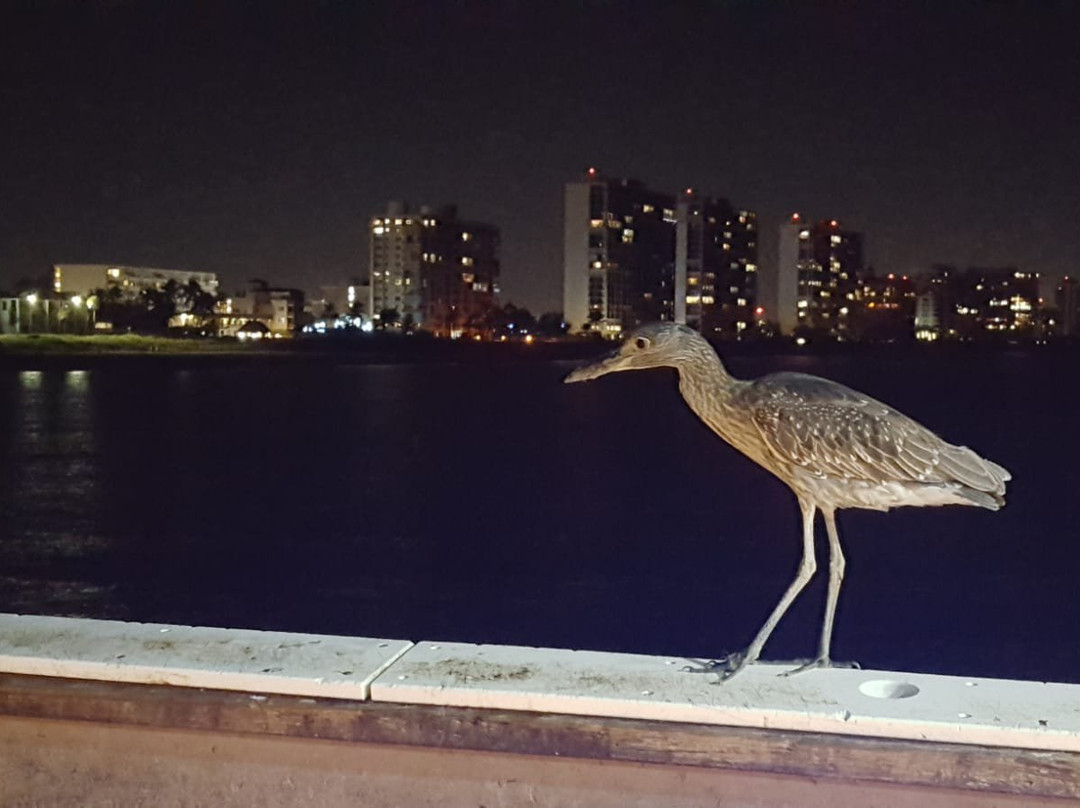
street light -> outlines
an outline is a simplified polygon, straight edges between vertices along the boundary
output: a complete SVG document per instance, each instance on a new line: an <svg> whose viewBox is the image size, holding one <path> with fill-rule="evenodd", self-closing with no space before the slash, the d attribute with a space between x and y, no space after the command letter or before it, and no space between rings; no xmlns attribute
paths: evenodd
<svg viewBox="0 0 1080 808"><path fill-rule="evenodd" d="M35 305L38 300L38 295L35 293L30 293L26 295L26 302L30 305Z"/></svg>
<svg viewBox="0 0 1080 808"><path fill-rule="evenodd" d="M74 295L71 299L71 303L76 307L81 307L83 303L83 298L79 295Z"/></svg>

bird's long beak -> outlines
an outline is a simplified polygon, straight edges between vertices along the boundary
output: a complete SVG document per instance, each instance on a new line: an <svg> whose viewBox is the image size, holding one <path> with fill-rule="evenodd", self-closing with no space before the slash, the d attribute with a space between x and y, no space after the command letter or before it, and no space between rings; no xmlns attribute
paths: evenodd
<svg viewBox="0 0 1080 808"><path fill-rule="evenodd" d="M610 373L629 369L629 358L618 351L594 363L576 369L564 378L564 383L573 383L591 380Z"/></svg>

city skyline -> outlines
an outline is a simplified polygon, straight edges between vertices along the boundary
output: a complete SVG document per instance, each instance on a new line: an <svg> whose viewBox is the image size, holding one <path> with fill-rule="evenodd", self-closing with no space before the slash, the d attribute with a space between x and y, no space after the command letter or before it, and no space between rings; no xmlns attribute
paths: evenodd
<svg viewBox="0 0 1080 808"><path fill-rule="evenodd" d="M450 203L502 229L502 298L538 312L561 309L563 187L589 165L674 192L691 184L705 194L730 198L759 215L762 265L775 260L777 226L794 210L833 217L867 236L867 262L880 272L924 273L933 264L1018 267L1053 278L1080 271L1080 237L1071 224L1080 163L1071 142L1080 107L1067 84L1080 59L1069 39L1078 8L1071 4L1025 7L960 4L941 10L889 3L859 8L727 4L696 8L604 3L542 10L515 5L448 8L421 3L347 9L304 5L253 16L234 6L153 8L126 2L3 12L0 90L11 115L0 136L6 191L0 198L0 286L67 261L181 267L217 272L228 289L256 276L311 289L366 270L367 221L394 199L435 206Z"/></svg>

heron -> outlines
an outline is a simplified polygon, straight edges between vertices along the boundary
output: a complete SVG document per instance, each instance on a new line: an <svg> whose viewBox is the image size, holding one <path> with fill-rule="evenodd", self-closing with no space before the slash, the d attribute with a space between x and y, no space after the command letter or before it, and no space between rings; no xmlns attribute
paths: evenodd
<svg viewBox="0 0 1080 808"><path fill-rule="evenodd" d="M846 567L836 523L836 511L847 507L883 511L902 506L966 505L996 510L1004 505L1005 483L1012 478L1007 470L966 447L950 444L917 422L869 396L828 379L796 372L775 372L750 381L731 377L715 350L700 334L683 324L661 323L638 327L609 357L572 371L564 380L567 384L591 380L615 372L667 367L678 371L679 389L687 405L715 434L788 485L797 498L802 518L803 549L797 574L747 648L689 670L717 672L722 682L758 660L770 635L817 569L814 545L815 513L821 512L828 536L829 570L825 613L816 657L784 675L812 669L852 666L832 661L830 654L837 603Z"/></svg>

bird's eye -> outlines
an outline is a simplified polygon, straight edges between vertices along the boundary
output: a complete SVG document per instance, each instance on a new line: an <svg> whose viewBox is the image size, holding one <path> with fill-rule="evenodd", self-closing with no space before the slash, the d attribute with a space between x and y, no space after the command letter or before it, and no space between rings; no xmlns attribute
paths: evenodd
<svg viewBox="0 0 1080 808"><path fill-rule="evenodd" d="M642 337L637 337L635 341L636 349L643 350L649 347L649 342L646 338Z"/></svg>

